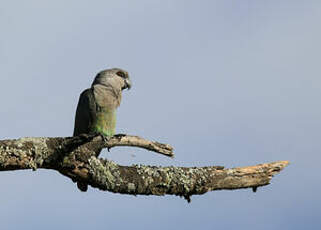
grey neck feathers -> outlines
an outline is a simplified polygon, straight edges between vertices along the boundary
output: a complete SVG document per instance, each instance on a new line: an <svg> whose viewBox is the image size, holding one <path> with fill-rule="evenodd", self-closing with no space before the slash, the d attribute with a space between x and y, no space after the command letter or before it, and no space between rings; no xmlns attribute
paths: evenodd
<svg viewBox="0 0 321 230"><path fill-rule="evenodd" d="M96 102L98 106L103 107L113 108L115 109L120 105L121 99L121 89L115 89L117 88L110 86L112 85L98 84L94 84L92 87L95 99Z"/></svg>

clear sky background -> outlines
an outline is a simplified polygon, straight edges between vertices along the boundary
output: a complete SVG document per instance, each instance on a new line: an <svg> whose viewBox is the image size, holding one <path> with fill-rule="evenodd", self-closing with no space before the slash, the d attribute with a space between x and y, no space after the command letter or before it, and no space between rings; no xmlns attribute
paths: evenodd
<svg viewBox="0 0 321 230"><path fill-rule="evenodd" d="M71 180L49 170L1 172L0 221L3 229L155 229L319 229L321 208L320 160L321 138L321 67L320 63L321 45L321 1L298 1L294 0L274 1L225 1L138 0L116 1L34 1L20 1L2 0L0 7L0 95L1 101L0 138L5 139L29 136L72 136L75 111L79 95L82 90L89 87L96 73L105 68L120 67L129 71L133 84L132 90L124 92L122 103L118 111L117 132L139 135L150 139L172 144L175 148L176 159L169 159L154 153L132 148L117 148L108 153L104 152L102 156L124 165L139 163L153 165L197 166L222 165L229 167L244 166L279 160L288 160L292 163L272 180L272 185L261 188L254 194L252 190L222 191L210 192L201 196L193 196L190 205L183 199L174 196L154 197L119 195L90 188L87 193L80 193Z"/></svg>

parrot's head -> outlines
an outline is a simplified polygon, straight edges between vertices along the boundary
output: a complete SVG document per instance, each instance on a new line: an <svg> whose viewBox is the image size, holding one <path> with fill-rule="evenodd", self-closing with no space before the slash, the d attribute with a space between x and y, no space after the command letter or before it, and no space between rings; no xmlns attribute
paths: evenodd
<svg viewBox="0 0 321 230"><path fill-rule="evenodd" d="M92 86L98 84L117 89L121 89L122 90L131 88L131 83L128 72L119 68L113 68L111 69L107 69L99 72L96 76L92 84Z"/></svg>

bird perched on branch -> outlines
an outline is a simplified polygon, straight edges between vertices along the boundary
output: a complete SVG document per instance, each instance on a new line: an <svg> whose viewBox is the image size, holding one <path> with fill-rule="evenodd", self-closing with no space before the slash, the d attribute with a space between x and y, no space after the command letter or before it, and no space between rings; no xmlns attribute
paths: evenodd
<svg viewBox="0 0 321 230"><path fill-rule="evenodd" d="M97 74L90 88L83 91L80 96L76 112L74 131L73 136L77 136L81 134L99 134L108 139L115 134L116 118L116 108L120 105L122 96L122 90L131 88L131 82L127 71L117 68L113 68L111 69L103 70ZM87 191L87 185L77 182L78 188L82 191Z"/></svg>

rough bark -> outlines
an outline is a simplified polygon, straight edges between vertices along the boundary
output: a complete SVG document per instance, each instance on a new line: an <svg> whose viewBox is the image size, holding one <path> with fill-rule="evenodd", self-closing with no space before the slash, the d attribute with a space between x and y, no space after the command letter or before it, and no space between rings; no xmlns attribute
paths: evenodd
<svg viewBox="0 0 321 230"><path fill-rule="evenodd" d="M96 151L102 148L111 148L117 146L133 146L142 148L173 157L173 148L169 145L156 142L152 142L136 136L121 135L117 135L110 139L106 140L99 136L92 136L84 135L82 136L61 138L63 137L47 138L42 137L34 138L24 138L0 141L0 171L43 168L56 170L75 181L87 183L93 187L112 192L118 193L138 195L163 195L168 194L182 196L190 202L190 196L203 194L209 191L225 189L231 189L252 188L255 192L257 187L261 186L268 185L273 175L280 172L288 164L287 160L247 167L226 169L222 166L198 167L161 167L138 165L126 166L122 166L108 160L98 158Z"/></svg>

